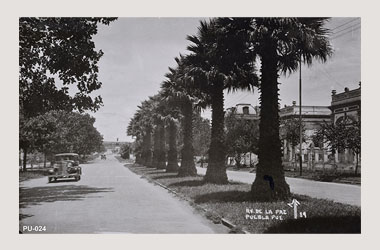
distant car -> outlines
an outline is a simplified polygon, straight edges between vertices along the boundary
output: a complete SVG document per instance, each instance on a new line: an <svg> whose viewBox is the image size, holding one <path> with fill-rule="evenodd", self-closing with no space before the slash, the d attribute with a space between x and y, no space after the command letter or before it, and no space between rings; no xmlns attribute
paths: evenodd
<svg viewBox="0 0 380 250"><path fill-rule="evenodd" d="M107 155L103 154L101 155L101 159L102 159L106 160L106 156Z"/></svg>
<svg viewBox="0 0 380 250"><path fill-rule="evenodd" d="M81 178L82 170L80 166L79 165L79 155L74 153L60 153L62 154L57 154L54 156L54 160L53 169L49 169L48 182L50 183L54 181L57 181L57 179L68 178L74 178L78 182Z"/></svg>

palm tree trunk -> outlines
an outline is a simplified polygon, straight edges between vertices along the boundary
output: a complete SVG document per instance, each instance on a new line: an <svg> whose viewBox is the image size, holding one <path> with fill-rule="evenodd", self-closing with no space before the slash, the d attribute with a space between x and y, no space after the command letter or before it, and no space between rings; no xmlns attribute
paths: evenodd
<svg viewBox="0 0 380 250"><path fill-rule="evenodd" d="M182 150L182 156L181 165L179 169L179 176L195 176L197 173L194 162L193 138L192 136L193 122L193 113L192 104L190 101L186 101L183 105L182 110L183 108L183 113L184 117L182 122L183 130L183 140L184 144Z"/></svg>
<svg viewBox="0 0 380 250"><path fill-rule="evenodd" d="M322 146L322 159L323 173L325 172L325 153L324 146Z"/></svg>
<svg viewBox="0 0 380 250"><path fill-rule="evenodd" d="M275 42L271 42L269 38L265 45L264 53L261 56L261 83L260 87L261 97L260 123L259 128L260 133L258 145L259 146L258 153L259 163L257 169L256 177L251 189L252 195L255 200L265 201L280 200L284 200L288 198L290 194L289 186L285 180L281 157L281 143L279 137L279 109L278 86L277 55Z"/></svg>
<svg viewBox="0 0 380 250"><path fill-rule="evenodd" d="M143 141L142 161L143 164L148 167L152 167L152 160L151 141L151 128L146 128L146 129Z"/></svg>
<svg viewBox="0 0 380 250"><path fill-rule="evenodd" d="M144 164L142 163L141 152L135 152L137 151L133 152L135 155L135 163L140 164Z"/></svg>
<svg viewBox="0 0 380 250"><path fill-rule="evenodd" d="M358 169L359 161L358 163L359 159L359 155L360 154L356 153L356 162L355 171L355 175L359 174L358 173Z"/></svg>
<svg viewBox="0 0 380 250"><path fill-rule="evenodd" d="M239 153L237 153L235 159L236 167L239 168L241 167L241 154Z"/></svg>
<svg viewBox="0 0 380 250"><path fill-rule="evenodd" d="M212 119L211 136L211 140L209 152L209 162L204 180L211 183L217 183L219 184L228 183L228 178L227 178L225 162L226 156L225 142L224 121L224 99L223 86L222 82L214 86L214 91L212 98Z"/></svg>
<svg viewBox="0 0 380 250"><path fill-rule="evenodd" d="M46 154L45 152L44 155L44 168L46 168L46 164L47 160L46 157L47 159Z"/></svg>
<svg viewBox="0 0 380 250"><path fill-rule="evenodd" d="M157 124L153 131L153 152L152 163L152 167L157 167L158 165L158 158L160 148L159 141L160 138L159 133L159 127Z"/></svg>
<svg viewBox="0 0 380 250"><path fill-rule="evenodd" d="M163 121L159 121L157 124L157 136L155 139L154 146L155 144L155 167L158 169L165 169L166 167L166 162L165 143L165 134L164 125Z"/></svg>
<svg viewBox="0 0 380 250"><path fill-rule="evenodd" d="M179 168L178 164L177 151L177 127L174 121L172 120L170 121L169 122L168 130L169 134L169 144L168 159L168 163L166 168L166 172L178 172L178 168Z"/></svg>
<svg viewBox="0 0 380 250"><path fill-rule="evenodd" d="M27 155L27 148L25 148L27 147L23 148L23 169L22 167L24 173L26 171L26 167Z"/></svg>
<svg viewBox="0 0 380 250"><path fill-rule="evenodd" d="M133 154L135 154L135 162L138 164L143 164L142 156L143 148L143 142L141 141L139 141L143 139L144 138L140 138L140 136L136 136L135 145L135 146L133 150Z"/></svg>

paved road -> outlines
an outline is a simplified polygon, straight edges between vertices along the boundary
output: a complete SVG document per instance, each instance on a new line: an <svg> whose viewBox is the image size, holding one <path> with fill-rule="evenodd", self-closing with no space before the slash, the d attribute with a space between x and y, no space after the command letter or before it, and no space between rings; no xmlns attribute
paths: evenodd
<svg viewBox="0 0 380 250"><path fill-rule="evenodd" d="M79 182L69 181L47 184L47 177L30 180L20 183L20 230L23 231L23 226L46 226L46 231L41 233L182 233L226 233L227 229L223 226L214 224L195 212L188 204L174 197L164 189L149 183L132 172L116 160L113 156L109 156L107 160L96 159L92 164L82 164L83 173L82 178Z"/></svg>
<svg viewBox="0 0 380 250"><path fill-rule="evenodd" d="M288 178L287 176L286 180L290 187L291 192L299 194L306 195L316 198L328 199L343 203L359 206L361 206L361 187L356 185L333 183L321 182L304 179L296 178ZM251 183L254 181L256 175L254 173L244 172L231 171L227 171L227 173L229 180L252 184ZM198 174L204 175L206 171L206 168L201 168L197 167Z"/></svg>

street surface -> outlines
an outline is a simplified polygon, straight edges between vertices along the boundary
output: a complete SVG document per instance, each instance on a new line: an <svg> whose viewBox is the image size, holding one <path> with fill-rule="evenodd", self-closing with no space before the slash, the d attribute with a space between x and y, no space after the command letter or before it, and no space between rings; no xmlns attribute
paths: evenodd
<svg viewBox="0 0 380 250"><path fill-rule="evenodd" d="M305 179L295 178L290 178L286 177L286 182L289 184L291 192L298 194L305 195L315 198L328 199L338 202L352 205L361 206L361 187L356 185L322 182L314 181ZM227 171L228 180L252 184L256 176L255 173L243 172L231 171ZM204 176L206 172L206 168L197 167L197 173Z"/></svg>
<svg viewBox="0 0 380 250"><path fill-rule="evenodd" d="M36 226L46 227L46 231L40 233L181 233L227 233L227 229L223 226L214 224L195 212L191 206L175 197L165 189L148 182L132 172L111 155L107 155L107 160L96 159L91 164L81 164L83 174L82 179L78 182L68 180L55 183L48 184L47 177L33 179L20 183L20 232L25 233L39 233L34 231L23 230L25 226L33 226L37 231Z"/></svg>

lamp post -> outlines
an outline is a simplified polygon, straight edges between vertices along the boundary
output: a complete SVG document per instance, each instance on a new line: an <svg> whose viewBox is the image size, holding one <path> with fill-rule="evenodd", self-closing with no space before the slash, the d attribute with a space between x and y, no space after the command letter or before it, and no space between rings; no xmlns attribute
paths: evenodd
<svg viewBox="0 0 380 250"><path fill-rule="evenodd" d="M300 146L299 162L300 164L300 177L302 174L302 90L301 69L301 63L302 61L301 54L300 52L299 59L299 128Z"/></svg>

